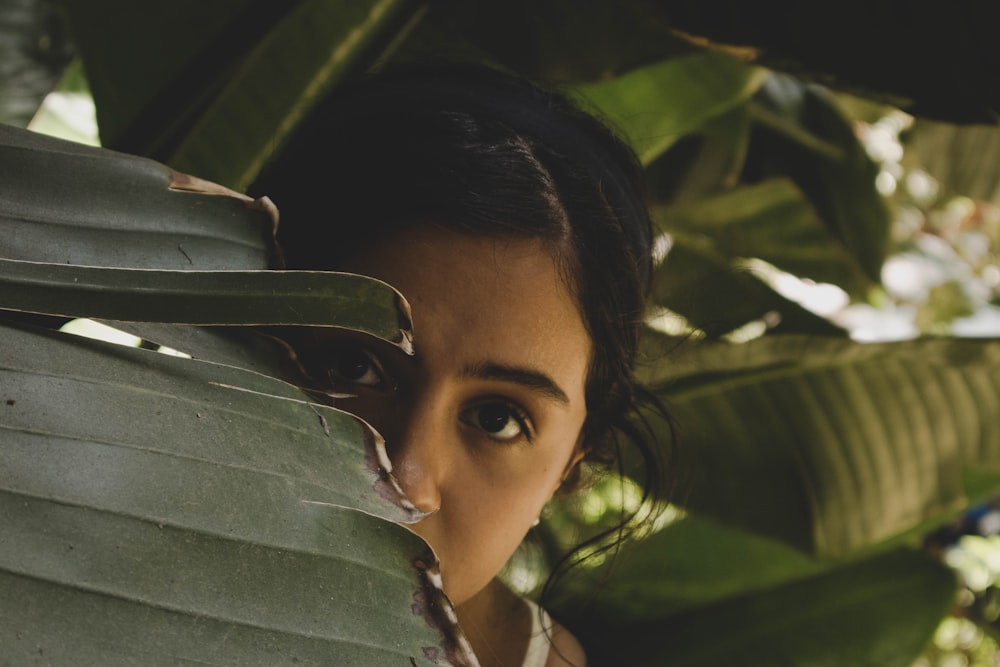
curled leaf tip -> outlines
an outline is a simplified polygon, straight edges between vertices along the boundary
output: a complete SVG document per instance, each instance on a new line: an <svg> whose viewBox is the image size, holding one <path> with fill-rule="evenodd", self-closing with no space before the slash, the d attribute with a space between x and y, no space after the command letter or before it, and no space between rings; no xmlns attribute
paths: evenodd
<svg viewBox="0 0 1000 667"><path fill-rule="evenodd" d="M169 170L169 178L168 189L172 191L211 195L226 196L235 198L251 204L254 200L248 196L235 191L213 182L202 179L180 172Z"/></svg>
<svg viewBox="0 0 1000 667"><path fill-rule="evenodd" d="M264 212L273 221L275 232L280 217L279 212L276 206L270 198L266 196L262 196L249 202L249 206Z"/></svg>
<svg viewBox="0 0 1000 667"><path fill-rule="evenodd" d="M366 464L376 477L373 487L378 495L403 511L404 515L398 520L402 523L417 523L432 513L421 509L410 500L401 486L392 474L392 465L386 450L384 438L369 424L359 418L358 420L364 428L365 438Z"/></svg>
<svg viewBox="0 0 1000 667"><path fill-rule="evenodd" d="M442 636L442 646L423 647L423 657L434 664L446 664L455 667L479 667L479 663L466 637L458 624L458 619L453 605L444 592L438 559L429 546L425 553L411 561L417 571L422 588L414 594L411 609L415 615L421 616L431 626L439 630Z"/></svg>
<svg viewBox="0 0 1000 667"><path fill-rule="evenodd" d="M394 299L398 315L401 338L398 345L405 353L412 356L414 353L412 323L412 315L410 306L407 300L397 291Z"/></svg>
<svg viewBox="0 0 1000 667"><path fill-rule="evenodd" d="M247 203L248 207L264 214L271 224L270 234L267 240L270 253L271 266L275 269L284 269L286 265L284 254L277 241L277 234L280 217L279 210L270 198L266 196L262 196Z"/></svg>
<svg viewBox="0 0 1000 667"><path fill-rule="evenodd" d="M401 339L399 346L405 353L411 356L414 354L414 350L412 333L413 332L401 329Z"/></svg>

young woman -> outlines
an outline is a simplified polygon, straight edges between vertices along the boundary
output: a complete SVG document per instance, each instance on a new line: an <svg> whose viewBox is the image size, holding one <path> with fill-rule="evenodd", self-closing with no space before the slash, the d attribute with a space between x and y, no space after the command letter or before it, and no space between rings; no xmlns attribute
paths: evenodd
<svg viewBox="0 0 1000 667"><path fill-rule="evenodd" d="M579 483L582 461L608 465L616 459L621 436L637 445L647 461L651 483L659 479L655 447L629 417L645 396L631 375L652 263L650 222L639 191L635 158L604 126L556 95L490 69L451 66L397 69L339 90L315 110L258 180L252 194L270 196L282 213L279 237L289 268L349 271L381 279L397 287L411 303L416 354L413 358L355 335L333 330L309 330L292 341L304 367L337 398L334 405L365 418L384 436L396 476L412 501L431 515L409 528L429 542L440 558L445 591L455 605L461 626L483 665L584 665L584 649L569 632L506 588L495 578L553 496Z"/></svg>

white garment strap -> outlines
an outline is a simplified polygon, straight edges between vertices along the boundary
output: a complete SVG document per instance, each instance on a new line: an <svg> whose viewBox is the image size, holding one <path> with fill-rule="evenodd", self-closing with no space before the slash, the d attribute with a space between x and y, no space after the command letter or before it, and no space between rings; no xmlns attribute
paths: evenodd
<svg viewBox="0 0 1000 667"><path fill-rule="evenodd" d="M531 632L525 657L522 667L544 667L547 661L551 646L550 641L552 630L552 622L547 612L529 600L525 600L528 606L532 621Z"/></svg>

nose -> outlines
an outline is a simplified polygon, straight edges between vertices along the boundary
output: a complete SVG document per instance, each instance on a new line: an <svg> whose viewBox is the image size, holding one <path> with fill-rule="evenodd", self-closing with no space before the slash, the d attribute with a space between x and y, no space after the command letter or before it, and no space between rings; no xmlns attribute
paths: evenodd
<svg viewBox="0 0 1000 667"><path fill-rule="evenodd" d="M447 474L448 460L446 453L446 426L444 421L425 400L396 412L384 432L388 456L393 466L393 474L411 502L423 512L436 512L441 508L442 486Z"/></svg>

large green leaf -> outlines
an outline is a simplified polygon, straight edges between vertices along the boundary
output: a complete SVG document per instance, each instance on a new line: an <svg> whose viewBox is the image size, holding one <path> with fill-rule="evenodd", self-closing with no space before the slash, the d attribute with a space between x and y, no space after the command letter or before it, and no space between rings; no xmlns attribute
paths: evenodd
<svg viewBox="0 0 1000 667"><path fill-rule="evenodd" d="M623 545L613 558L591 557L559 578L548 603L550 609L584 639L591 665L691 664L705 666L740 664L763 665L859 664L908 666L931 637L938 621L948 612L956 590L956 579L946 566L922 554L902 551L847 562L811 557L788 545L718 523L703 516L668 510L665 524L644 539ZM594 531L593 517L574 511L573 505L560 503L548 513L546 521L588 534Z"/></svg>
<svg viewBox="0 0 1000 667"><path fill-rule="evenodd" d="M682 315L712 338L728 333L752 321L761 320L777 332L808 333L834 335L843 333L840 328L781 295L748 270L735 266L732 261L713 248L710 239L678 235L673 238L672 246L655 274L652 295L653 302Z"/></svg>
<svg viewBox="0 0 1000 667"><path fill-rule="evenodd" d="M274 229L277 215L267 205L172 170L151 160L61 140L0 124L0 180L4 185L4 195L0 200L0 257L38 262L151 269L265 269L274 263Z"/></svg>
<svg viewBox="0 0 1000 667"><path fill-rule="evenodd" d="M613 610L615 616L637 621L652 615L662 618L688 612L730 599L758 593L821 574L836 566L835 562L813 558L786 544L724 525L710 519L688 513L635 544L627 545L611 564L605 563L595 566L586 561L578 570L571 570L557 589L556 608L561 609L586 599L595 608Z"/></svg>
<svg viewBox="0 0 1000 667"><path fill-rule="evenodd" d="M228 75L222 88L165 160L178 168L242 190L246 188L272 153L323 92L338 82L364 71L385 54L421 15L425 5L424 0L376 0L331 2L327 0L303 0L261 40L257 42L235 71Z"/></svg>
<svg viewBox="0 0 1000 667"><path fill-rule="evenodd" d="M764 80L764 72L750 67L724 54L716 53L703 53L658 62L602 83L579 87L580 94L623 133L644 164L649 164L682 136L698 129L746 101Z"/></svg>
<svg viewBox="0 0 1000 667"><path fill-rule="evenodd" d="M662 230L668 233L674 231L702 238L722 255L732 260L752 258L762 259L794 275L840 286L857 299L865 299L872 283L857 263L821 223L809 202L791 181L784 179L773 179L690 203L660 208L654 213Z"/></svg>
<svg viewBox="0 0 1000 667"><path fill-rule="evenodd" d="M410 306L397 291L387 284L364 276L344 273L295 271L167 271L89 267L0 259L0 309L5 309L54 315L207 325L290 325L335 326L362 331L392 342L408 352L412 352Z"/></svg>
<svg viewBox="0 0 1000 667"><path fill-rule="evenodd" d="M924 554L903 549L745 595L737 595L688 612L671 614L658 606L660 596L672 597L670 583L677 583L677 574L668 572L671 561L665 550L686 548L685 542L654 539L640 548L651 571L621 567L602 583L610 591L624 586L639 598L630 600L631 609L624 614L609 597L599 593L592 606L577 605L565 608L565 615L585 640L590 665L667 665L710 667L739 664L765 667L787 665L908 667L918 657L940 620L952 605L956 587L954 574L946 566ZM739 551L729 556L737 578L741 567ZM703 558L713 558L713 551L692 553ZM668 558L658 566L657 555ZM725 549L726 541L714 546Z"/></svg>
<svg viewBox="0 0 1000 667"><path fill-rule="evenodd" d="M808 551L839 556L883 541L930 520L938 520L967 503L962 471L972 469L978 480L976 493L1000 487L1000 380L1000 340L927 339L883 344L863 344L844 339L794 336L769 336L740 345L700 344L667 352L650 347L650 359L658 360L643 372L669 406L681 428L682 451L692 460L691 484L682 500L696 509L754 532L781 539Z"/></svg>
<svg viewBox="0 0 1000 667"><path fill-rule="evenodd" d="M150 160L59 140L0 125L0 177L9 189L0 204L0 220L6 232L0 241L0 254L14 259L0 259L0 308L45 314L141 321L241 325L258 324L333 325L366 331L410 350L410 318L407 302L389 285L360 276L317 272L198 270L193 269L266 269L273 260L273 229L278 216L271 206L177 172Z"/></svg>
<svg viewBox="0 0 1000 667"><path fill-rule="evenodd" d="M755 320L762 320L777 333L842 334L840 328L778 293L741 264L741 259L760 258L802 275L843 285L856 296L866 294L869 282L855 261L818 221L810 204L790 181L776 179L684 204L654 207L653 213L658 229L670 235L672 245L654 278L653 302L680 314L712 337L727 333Z"/></svg>
<svg viewBox="0 0 1000 667"><path fill-rule="evenodd" d="M214 4L208 11L202 2L188 2L134 9L141 17L116 9L114 14L103 13L92 4L70 7L98 107L103 141L109 146L153 157L185 171L240 190L245 189L273 150L326 89L352 75L365 71L391 48L421 14L425 3L419 0L367 0L363 2L315 0L278 4L248 0ZM191 16L198 16L199 27L191 32L176 25L179 19L189 25ZM135 50L125 50L113 34L134 43ZM116 93L127 89L143 106ZM153 60L161 64L152 73L147 66ZM117 8L118 2L101 4Z"/></svg>
<svg viewBox="0 0 1000 667"><path fill-rule="evenodd" d="M644 178L651 205L654 209L664 203L687 203L725 191L738 183L744 164L749 143L751 122L748 104L736 105L725 113L711 119L694 134L686 135L653 161L645 166Z"/></svg>
<svg viewBox="0 0 1000 667"><path fill-rule="evenodd" d="M31 120L45 96L57 82L61 72L72 56L72 48L64 17L52 3L35 0L8 0L4 3L0 34L0 123L8 123L24 127Z"/></svg>
<svg viewBox="0 0 1000 667"><path fill-rule="evenodd" d="M789 177L804 192L833 236L843 244L874 283L880 280L882 263L888 251L890 219L886 206L875 187L877 169L856 137L853 127L827 91L815 85L806 85L789 77L773 75L760 87L751 107L755 120L744 179L751 182L778 176Z"/></svg>
<svg viewBox="0 0 1000 667"><path fill-rule="evenodd" d="M587 561L561 578L551 605L560 618L572 624L588 642L588 657L597 665L689 664L706 666L721 665L888 664L909 665L929 639L939 619L948 611L956 589L955 579L945 566L921 554L901 551L851 563L814 559L787 545L722 525L689 513L669 523L644 540L625 547L614 560Z"/></svg>
<svg viewBox="0 0 1000 667"><path fill-rule="evenodd" d="M154 143L165 126L186 118L189 109L271 25L289 11L291 3L276 4L250 0L220 0L212 3L176 2L168 6L113 2L63 2L78 51L82 55L91 90L95 99L103 144L130 153L151 155L151 151L143 151Z"/></svg>
<svg viewBox="0 0 1000 667"><path fill-rule="evenodd" d="M311 402L294 387L258 374L52 332L5 325L0 358L0 470L0 508L5 528L0 563L5 595L0 598L0 642L7 657L43 650L48 660L102 663L234 660L257 664L288 662L355 664L435 664L458 647L433 580L433 557L421 541L385 520L412 521L421 517L395 484L379 438L364 424L350 415Z"/></svg>
<svg viewBox="0 0 1000 667"><path fill-rule="evenodd" d="M314 403L301 389L241 367L295 377L285 366L288 352L246 332L223 336L175 325L144 326L226 367L4 323L0 362L0 506L5 538L0 549L0 652L9 657L43 654L49 661L97 664L201 662L348 664L467 664L471 661L440 589L434 556L423 542L392 522L413 522L422 516L395 484L381 438L354 416ZM46 313L221 324L324 324L349 327L387 338L409 350L409 317L405 300L385 283L346 274L245 270L190 270L208 267L266 269L274 220L270 210L209 183L183 177L153 162L7 129L0 139L0 164L7 189L1 208L10 236L0 272L0 308Z"/></svg>
<svg viewBox="0 0 1000 667"><path fill-rule="evenodd" d="M250 370L294 383L301 382L302 372L284 340L258 329L239 327L196 326L161 323L110 321L105 320L100 323L136 337L155 348L165 347L198 359Z"/></svg>
<svg viewBox="0 0 1000 667"><path fill-rule="evenodd" d="M448 644L427 621L428 609L420 607L427 587L419 570L409 563L429 556L418 539L401 527L359 513L335 508L302 512L295 521L311 528L315 537L295 549L285 544L262 545L230 536L216 536L142 517L132 517L0 491L0 515L5 537L0 546L0 650L8 664L30 664L41 659L48 665L147 665L208 664L273 665L431 665L472 663L457 655L448 659Z"/></svg>
<svg viewBox="0 0 1000 667"><path fill-rule="evenodd" d="M104 493L86 481L92 475L109 479L119 475L131 486L115 508L123 512L131 505L163 503L157 489L172 479L187 480L189 493L216 492L248 486L259 492L253 508L243 501L247 530L284 530L278 516L287 509L267 498L285 493L296 500L351 507L397 522L415 516L405 499L372 493L383 484L392 484L379 437L355 417L328 407L313 405L299 389L280 381L247 371L51 332L36 332L5 324L3 358L6 442L58 439L62 444L39 444L62 454L47 461L31 457L31 449L23 449L25 470L35 470L36 476L26 476L18 483L51 485L53 471L63 469L60 488L44 492L74 502L87 501L86 493ZM160 470L149 464L142 476L127 475L130 464L161 459ZM192 507L175 506L159 508L163 516L190 511ZM117 463L105 460L112 452ZM9 485L19 478L6 476Z"/></svg>
<svg viewBox="0 0 1000 667"><path fill-rule="evenodd" d="M905 135L906 144L903 156L903 164L911 169L924 171L936 179L945 194L958 194L978 200L1000 204L1000 161L996 158L1000 152L1000 132L995 125L959 125L937 122L926 119L917 119Z"/></svg>
<svg viewBox="0 0 1000 667"><path fill-rule="evenodd" d="M643 0L622 0L580 3L574 0L510 0L500 3L490 0L438 0L432 2L426 18L402 47L401 55L408 58L438 58L442 56L495 63L532 79L561 84L587 83L604 81L657 60L693 52L698 49L674 33L666 23L650 20L648 3Z"/></svg>

